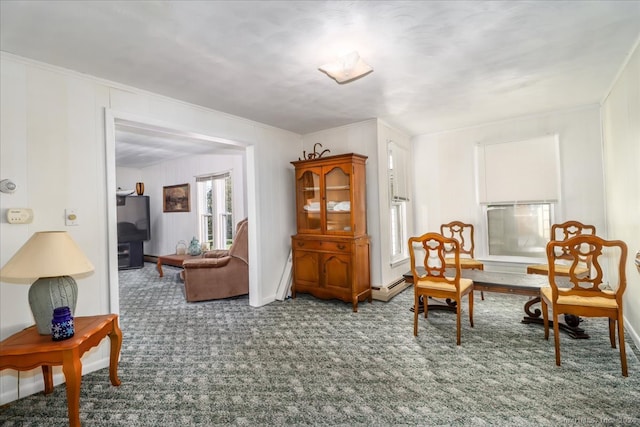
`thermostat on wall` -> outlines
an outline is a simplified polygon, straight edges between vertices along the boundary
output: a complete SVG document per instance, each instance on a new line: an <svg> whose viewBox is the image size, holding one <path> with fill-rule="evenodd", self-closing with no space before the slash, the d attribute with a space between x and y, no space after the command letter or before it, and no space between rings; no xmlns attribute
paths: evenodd
<svg viewBox="0 0 640 427"><path fill-rule="evenodd" d="M13 224L27 224L32 222L33 218L33 210L29 208L9 208L6 215L8 223Z"/></svg>

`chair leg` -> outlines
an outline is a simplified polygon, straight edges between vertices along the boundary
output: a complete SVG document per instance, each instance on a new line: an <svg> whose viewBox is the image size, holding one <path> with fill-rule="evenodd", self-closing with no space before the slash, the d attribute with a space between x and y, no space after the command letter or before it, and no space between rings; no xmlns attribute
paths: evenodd
<svg viewBox="0 0 640 427"><path fill-rule="evenodd" d="M481 293L481 300L484 301L485 297L484 299L484 294L482 290ZM484 266L482 265L479 269L479 270L484 271Z"/></svg>
<svg viewBox="0 0 640 427"><path fill-rule="evenodd" d="M413 333L415 337L416 336L418 335L418 324L419 304L419 297L417 293L414 298L414 329Z"/></svg>
<svg viewBox="0 0 640 427"><path fill-rule="evenodd" d="M628 376L627 362L626 355L624 337L624 328L622 312L623 311L619 310L618 319L618 336L619 342L621 363L622 371L622 375L626 377Z"/></svg>
<svg viewBox="0 0 640 427"><path fill-rule="evenodd" d="M424 317L427 318L428 316L428 298L430 298L426 295L423 295L423 299Z"/></svg>
<svg viewBox="0 0 640 427"><path fill-rule="evenodd" d="M556 315L555 311L553 312L554 318L554 341L555 347L556 365L559 366L561 365L560 354L560 345L559 330L559 326L558 315Z"/></svg>
<svg viewBox="0 0 640 427"><path fill-rule="evenodd" d="M457 345L461 345L461 300L458 300L457 302L456 315L457 313L456 319L457 334L456 332L457 339Z"/></svg>
<svg viewBox="0 0 640 427"><path fill-rule="evenodd" d="M615 320L611 318L609 318L609 331L610 343L612 348L616 348L615 339Z"/></svg>
<svg viewBox="0 0 640 427"><path fill-rule="evenodd" d="M473 316L474 293L473 291L469 293L469 318L471 327L474 327Z"/></svg>
<svg viewBox="0 0 640 427"><path fill-rule="evenodd" d="M549 336L549 326L548 311L548 307L546 302L543 297L542 299L541 297L541 308L543 315L544 332L544 336L545 340L548 340Z"/></svg>

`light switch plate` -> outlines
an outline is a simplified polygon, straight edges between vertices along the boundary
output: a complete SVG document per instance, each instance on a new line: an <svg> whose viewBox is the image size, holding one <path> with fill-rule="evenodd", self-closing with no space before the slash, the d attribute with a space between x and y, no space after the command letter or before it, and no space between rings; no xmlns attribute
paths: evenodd
<svg viewBox="0 0 640 427"><path fill-rule="evenodd" d="M32 222L33 218L33 210L29 208L8 208L6 214L7 222L11 224L27 224Z"/></svg>

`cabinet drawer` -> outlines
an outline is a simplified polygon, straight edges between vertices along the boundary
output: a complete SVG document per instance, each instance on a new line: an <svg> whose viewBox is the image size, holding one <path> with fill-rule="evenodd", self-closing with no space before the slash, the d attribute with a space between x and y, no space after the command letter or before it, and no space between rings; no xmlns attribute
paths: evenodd
<svg viewBox="0 0 640 427"><path fill-rule="evenodd" d="M351 245L346 242L325 241L315 240L294 240L294 248L299 249L321 251L340 252L347 253L351 251Z"/></svg>

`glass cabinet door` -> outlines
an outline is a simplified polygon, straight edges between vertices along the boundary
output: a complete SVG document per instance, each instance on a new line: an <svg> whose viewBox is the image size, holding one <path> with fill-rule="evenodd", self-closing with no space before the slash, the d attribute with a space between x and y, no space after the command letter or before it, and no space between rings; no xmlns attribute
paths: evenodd
<svg viewBox="0 0 640 427"><path fill-rule="evenodd" d="M320 179L320 170L313 170L309 169L300 175L296 186L298 193L296 198L297 202L297 220L299 232L304 230L304 232L319 233L322 231L321 226L321 202Z"/></svg>
<svg viewBox="0 0 640 427"><path fill-rule="evenodd" d="M325 193L326 231L336 233L351 233L350 178L349 174L339 167L335 167L324 175Z"/></svg>

